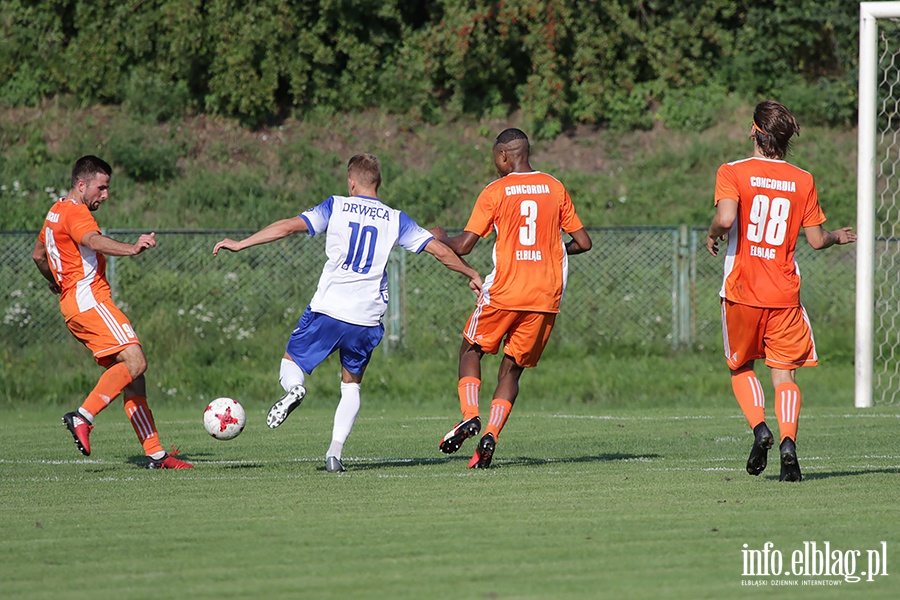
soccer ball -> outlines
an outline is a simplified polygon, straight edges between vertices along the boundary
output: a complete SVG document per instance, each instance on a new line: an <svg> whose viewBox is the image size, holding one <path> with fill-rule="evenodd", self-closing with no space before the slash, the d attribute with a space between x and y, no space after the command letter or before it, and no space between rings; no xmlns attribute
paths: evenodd
<svg viewBox="0 0 900 600"><path fill-rule="evenodd" d="M220 440L230 440L236 437L243 431L246 421L245 411L240 403L233 399L225 397L221 397L211 401L204 411L203 421L206 431L213 437Z"/></svg>

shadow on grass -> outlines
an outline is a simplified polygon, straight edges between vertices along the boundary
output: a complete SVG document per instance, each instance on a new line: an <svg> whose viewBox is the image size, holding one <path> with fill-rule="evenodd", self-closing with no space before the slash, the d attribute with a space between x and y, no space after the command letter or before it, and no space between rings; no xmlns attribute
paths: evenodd
<svg viewBox="0 0 900 600"><path fill-rule="evenodd" d="M805 481L838 477L860 476L874 474L900 474L900 467L889 467L885 468L862 469L856 470L819 472L803 473L803 480ZM772 479L778 479L777 476Z"/></svg>
<svg viewBox="0 0 900 600"><path fill-rule="evenodd" d="M495 459L493 467L522 466L534 466L573 463L597 463L623 461L647 461L660 458L659 454L643 454L639 455L631 454L616 453L590 456L563 458L550 458L516 457ZM471 457L467 455L461 455L447 457L398 459L389 459L365 461L347 461L346 466L354 471L358 471L397 467L411 467L433 465L451 462L461 462L468 463ZM317 469L325 471L324 466Z"/></svg>

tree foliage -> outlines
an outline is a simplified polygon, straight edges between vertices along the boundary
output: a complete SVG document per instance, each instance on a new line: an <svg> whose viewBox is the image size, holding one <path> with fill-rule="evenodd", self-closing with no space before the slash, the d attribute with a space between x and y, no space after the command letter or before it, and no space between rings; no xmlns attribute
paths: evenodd
<svg viewBox="0 0 900 600"><path fill-rule="evenodd" d="M657 115L676 127L702 127L710 102L690 100L734 92L750 97L776 96L793 101L806 118L835 124L851 120L854 111L858 25L856 4L840 0L611 0L465 0L135 0L123 3L110 0L0 0L0 104L35 105L51 95L68 94L83 102L123 103L150 119L163 120L192 109L237 117L252 125L275 120L292 111L324 110L334 112L376 107L431 122L464 114L501 115L520 109L538 135L552 136L572 124L591 123L627 128L651 126L655 106L665 108Z"/></svg>

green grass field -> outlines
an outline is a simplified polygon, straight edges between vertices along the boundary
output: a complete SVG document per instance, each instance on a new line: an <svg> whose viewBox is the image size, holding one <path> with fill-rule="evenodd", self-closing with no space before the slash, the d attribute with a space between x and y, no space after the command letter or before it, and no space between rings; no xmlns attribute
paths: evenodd
<svg viewBox="0 0 900 600"><path fill-rule="evenodd" d="M792 598L895 598L900 514L897 491L900 457L896 444L898 406L861 411L836 405L804 405L798 447L805 480L798 484L779 483L776 453L762 477L750 477L743 471L751 437L737 407L642 409L564 403L556 411L524 398L501 436L491 471L467 470L472 440L453 458L441 455L436 444L456 416L456 410L364 399L362 411L345 451L346 474L326 474L322 457L329 441L334 402L312 396L279 430L268 430L263 421L268 404L248 401L248 429L236 440L221 443L207 436L201 426L202 407L160 403L155 410L164 445L177 444L196 468L189 471L147 471L132 430L117 405L101 415L92 436L93 456L82 458L60 422L63 408L17 406L0 409L0 529L0 586L4 598L412 598L744 598L784 592ZM743 577L743 547L761 550L767 541L784 556L784 567L805 542L828 543L833 550L862 552L854 573L866 570L867 551L887 545L885 575L851 584L840 577ZM841 585L800 586L805 579ZM797 581L797 587L771 589L782 581Z"/></svg>

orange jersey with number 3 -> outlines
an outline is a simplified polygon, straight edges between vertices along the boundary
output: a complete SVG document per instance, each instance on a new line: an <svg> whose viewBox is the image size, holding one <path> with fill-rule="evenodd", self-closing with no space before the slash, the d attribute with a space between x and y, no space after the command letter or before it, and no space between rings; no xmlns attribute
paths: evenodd
<svg viewBox="0 0 900 600"><path fill-rule="evenodd" d="M795 249L801 228L823 224L826 219L818 201L814 180L811 174L784 161L755 157L721 165L717 173L715 195L715 204L724 199L738 201L738 215L728 235L728 243L725 261L725 274L720 296L736 303L769 308L800 306L800 274L795 259Z"/></svg>
<svg viewBox="0 0 900 600"><path fill-rule="evenodd" d="M499 309L557 313L567 279L567 257L561 231L569 233L584 228L562 183L551 176L542 172L510 173L490 184L479 195L465 230L485 238L492 230L497 233L493 253L494 270L486 277L483 289L485 302Z"/></svg>
<svg viewBox="0 0 900 600"><path fill-rule="evenodd" d="M66 321L77 315L111 299L110 288L105 276L105 256L79 244L86 233L94 231L99 233L100 229L87 206L64 199L59 199L48 213L38 239L45 245L49 264L61 289L60 302L61 311Z"/></svg>

